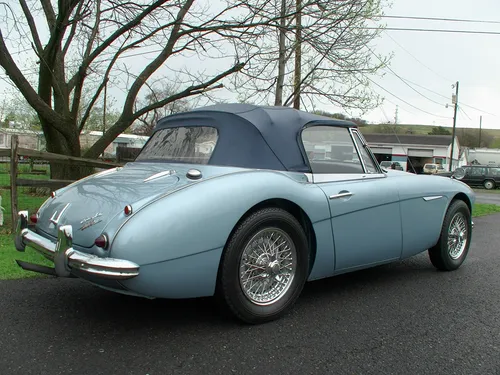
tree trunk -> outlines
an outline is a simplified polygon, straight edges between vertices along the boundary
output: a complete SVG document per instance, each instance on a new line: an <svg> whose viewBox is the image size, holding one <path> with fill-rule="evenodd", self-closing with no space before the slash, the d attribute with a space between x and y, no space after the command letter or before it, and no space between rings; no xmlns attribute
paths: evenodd
<svg viewBox="0 0 500 375"><path fill-rule="evenodd" d="M283 90L285 71L285 60L286 50L285 46L286 38L286 21L285 17L286 13L286 0L281 0L280 20L279 41L278 73L276 86L275 101L275 106L281 106L283 103Z"/></svg>
<svg viewBox="0 0 500 375"><path fill-rule="evenodd" d="M80 157L81 153L79 135L76 126L73 124L66 125L70 128L75 129L69 140L47 123L47 122L40 118L46 142L46 147L48 152L72 156ZM52 161L50 163L50 172L51 179L74 180L80 179L93 172L93 169L79 165L60 163Z"/></svg>
<svg viewBox="0 0 500 375"><path fill-rule="evenodd" d="M295 44L296 42L295 51L295 66L294 89L294 95L293 107L296 109L300 109L301 75L302 64L301 63L301 53L302 55L301 46L302 41L301 32L301 17L302 9L301 0L296 0L296 37Z"/></svg>

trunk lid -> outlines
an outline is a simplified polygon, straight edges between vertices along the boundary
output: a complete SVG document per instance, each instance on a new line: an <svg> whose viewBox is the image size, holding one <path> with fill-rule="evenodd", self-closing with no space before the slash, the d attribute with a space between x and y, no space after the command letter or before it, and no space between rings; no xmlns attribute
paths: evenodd
<svg viewBox="0 0 500 375"><path fill-rule="evenodd" d="M56 197L50 199L40 210L36 228L53 237L57 237L57 228L61 225L71 224L73 228L73 242L77 245L84 247L92 247L95 240L102 232L111 219L123 212L125 205L131 205L136 210L156 197L198 181L186 177L187 172L191 167L200 170L204 179L211 176L229 173L238 168L218 167L199 165L171 164L160 163L129 163L123 167L101 172L78 181L58 191Z"/></svg>

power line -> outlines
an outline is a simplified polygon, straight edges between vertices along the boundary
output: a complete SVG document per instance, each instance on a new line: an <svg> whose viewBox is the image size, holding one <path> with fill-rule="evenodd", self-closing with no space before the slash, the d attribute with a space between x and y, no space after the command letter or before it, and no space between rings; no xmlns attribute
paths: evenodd
<svg viewBox="0 0 500 375"><path fill-rule="evenodd" d="M435 94L446 99L449 99L449 96L446 96L428 88L424 86L418 84L412 81L402 77L400 77L410 83L419 87ZM493 113L491 113L475 107L469 105L462 102L461 101L461 105L464 106L468 107L477 111L490 115L497 117L498 116Z"/></svg>
<svg viewBox="0 0 500 375"><path fill-rule="evenodd" d="M389 15L384 15L379 17L382 18L402 19L425 20L437 21L458 22L477 23L490 24L500 24L500 21L484 20L461 19L453 18L443 18L431 17L411 16Z"/></svg>
<svg viewBox="0 0 500 375"><path fill-rule="evenodd" d="M452 117L438 115L431 113L419 108L412 104L399 97L386 89L374 81L370 78L366 76L365 76L367 79L380 88L384 91L388 93L404 103L422 112L435 117L445 118L449 119Z"/></svg>
<svg viewBox="0 0 500 375"><path fill-rule="evenodd" d="M412 86L405 80L400 76L391 68L389 66L385 67L395 76L400 80L406 85L414 91L426 99L434 103L444 107L445 105L434 100L423 94ZM383 62L373 51L370 47L366 46L367 50L368 49L382 64Z"/></svg>
<svg viewBox="0 0 500 375"><path fill-rule="evenodd" d="M437 76L446 81L450 82L453 80L450 80L438 73L425 64L416 57L409 51L393 38L389 33L385 33L389 38L409 55L413 58L419 63ZM428 88L406 79L406 81L435 94L446 99L449 99L449 97ZM462 105L478 111L487 114L497 117L495 114L491 113L464 103Z"/></svg>
<svg viewBox="0 0 500 375"><path fill-rule="evenodd" d="M471 121L472 121L471 117L460 107L462 106L459 106L459 110Z"/></svg>
<svg viewBox="0 0 500 375"><path fill-rule="evenodd" d="M494 35L500 35L500 31L479 31L469 30L447 29L439 29L417 28L407 28L387 27L383 27L383 30L396 31L407 31L426 32L430 32L453 33L471 34ZM369 27L365 27L360 29L373 30L380 30L381 28L374 27L374 28Z"/></svg>
<svg viewBox="0 0 500 375"><path fill-rule="evenodd" d="M445 104L438 102L421 93L421 92L417 90L412 86L408 83L410 82L406 80L393 71L391 68L387 67L391 73L399 79L406 85L414 91L426 99L434 103L444 107L445 105Z"/></svg>
<svg viewBox="0 0 500 375"><path fill-rule="evenodd" d="M464 103L462 103L462 105L468 107L477 111L482 112L486 114L492 115L492 116L496 117L498 116L494 114L483 110L466 104Z"/></svg>
<svg viewBox="0 0 500 375"><path fill-rule="evenodd" d="M426 87L412 81L405 78L404 78L405 80L414 85L421 88L426 90L436 95L446 99L449 99L449 96L444 95Z"/></svg>
<svg viewBox="0 0 500 375"><path fill-rule="evenodd" d="M451 82L453 81L449 79L438 73L425 64L416 57L398 42L388 33L386 32L384 33L396 44L414 59L423 66L440 78L446 81L447 82Z"/></svg>

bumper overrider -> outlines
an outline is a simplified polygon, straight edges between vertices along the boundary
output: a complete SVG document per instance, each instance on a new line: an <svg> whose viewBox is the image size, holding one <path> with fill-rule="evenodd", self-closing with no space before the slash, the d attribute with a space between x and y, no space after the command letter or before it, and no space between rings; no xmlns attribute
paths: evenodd
<svg viewBox="0 0 500 375"><path fill-rule="evenodd" d="M59 226L57 242L54 242L28 229L28 211L20 211L18 215L18 220L15 241L16 250L23 252L27 246L35 250L54 262L53 274L60 277L72 277L72 271L76 270L83 273L113 280L123 280L132 278L138 276L140 266L133 262L127 260L104 257L100 257L75 250L72 246L73 231L71 225L65 225ZM17 261L21 267L34 271L42 272L36 269L36 265L31 265L35 267L23 267L26 263Z"/></svg>

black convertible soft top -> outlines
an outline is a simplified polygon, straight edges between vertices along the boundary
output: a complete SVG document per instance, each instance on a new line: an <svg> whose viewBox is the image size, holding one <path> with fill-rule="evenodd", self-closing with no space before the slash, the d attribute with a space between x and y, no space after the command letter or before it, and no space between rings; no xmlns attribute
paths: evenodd
<svg viewBox="0 0 500 375"><path fill-rule="evenodd" d="M322 125L328 125L346 127L354 127L354 123L313 114L287 107L269 106L261 106L233 103L235 104L220 104L199 108L189 111L168 116L159 120L153 132L162 129L183 126L208 126L217 128L219 135L218 141L208 164L212 165L231 166L247 168L268 169L307 172L311 172L300 137L300 132L305 126Z"/></svg>

